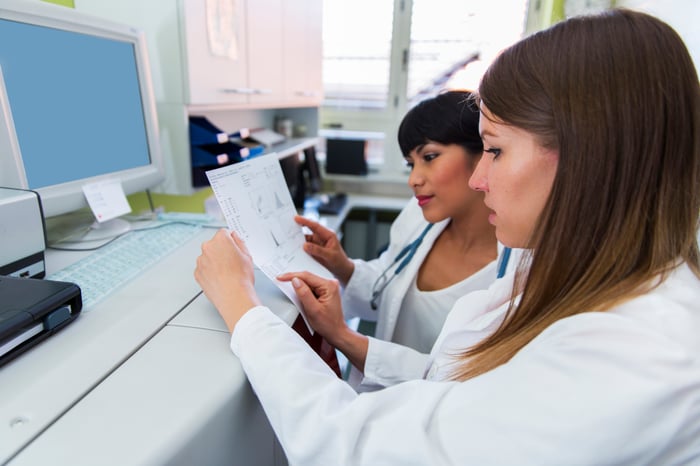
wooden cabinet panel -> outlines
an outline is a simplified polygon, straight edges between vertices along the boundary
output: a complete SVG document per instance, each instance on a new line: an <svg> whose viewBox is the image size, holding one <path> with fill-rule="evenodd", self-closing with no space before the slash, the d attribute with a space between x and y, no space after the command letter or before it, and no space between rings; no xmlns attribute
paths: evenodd
<svg viewBox="0 0 700 466"><path fill-rule="evenodd" d="M321 104L322 94L322 0L306 0L302 2L287 0L284 4L284 23L283 27L284 35L283 52L284 74L284 96L286 104L291 105L316 106Z"/></svg>
<svg viewBox="0 0 700 466"><path fill-rule="evenodd" d="M254 90L250 97L250 104L279 104L282 99L284 78L282 56L282 30L283 26L282 11L283 0L248 0L248 10L247 14L248 28L248 40L249 54L248 58L249 74L249 84Z"/></svg>
<svg viewBox="0 0 700 466"><path fill-rule="evenodd" d="M188 104L246 104L251 91L248 85L248 56L245 1L239 0L218 0L210 2L199 0L181 0L181 12L184 36L187 86L186 92Z"/></svg>

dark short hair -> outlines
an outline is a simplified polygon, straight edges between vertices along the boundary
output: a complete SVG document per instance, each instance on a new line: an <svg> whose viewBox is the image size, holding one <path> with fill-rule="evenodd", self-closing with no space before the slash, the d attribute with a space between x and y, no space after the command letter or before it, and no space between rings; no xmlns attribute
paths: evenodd
<svg viewBox="0 0 700 466"><path fill-rule="evenodd" d="M441 93L434 97L422 101L412 108L404 117L398 129L398 142L404 157L417 147L433 142L445 145L456 144L462 146L470 155L480 156L483 150L483 144L479 134L479 109L473 101L470 91L456 90Z"/></svg>

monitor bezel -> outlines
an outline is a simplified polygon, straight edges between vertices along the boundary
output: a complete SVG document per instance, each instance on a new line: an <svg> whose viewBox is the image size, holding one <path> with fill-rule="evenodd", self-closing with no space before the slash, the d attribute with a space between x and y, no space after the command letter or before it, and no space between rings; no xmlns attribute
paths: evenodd
<svg viewBox="0 0 700 466"><path fill-rule="evenodd" d="M134 50L150 161L148 165L108 173L59 184L34 189L40 196L45 218L72 212L88 206L82 189L85 184L110 180L119 180L126 195L153 188L165 180L165 168L160 146L160 140L156 106L145 34L138 29L86 15L69 8L42 2L32 2L13 0L5 0L0 7L0 19L8 20L80 33L132 43ZM20 148L16 135L10 107L3 82L0 75L0 186L29 189Z"/></svg>

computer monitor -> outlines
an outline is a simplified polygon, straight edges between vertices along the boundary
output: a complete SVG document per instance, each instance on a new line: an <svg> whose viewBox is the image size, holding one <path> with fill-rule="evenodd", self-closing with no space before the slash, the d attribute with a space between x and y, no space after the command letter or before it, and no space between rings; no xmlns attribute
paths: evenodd
<svg viewBox="0 0 700 466"><path fill-rule="evenodd" d="M165 179L159 143L158 126L144 35L135 29L84 15L69 8L46 3L21 0L4 0L0 5L0 150L0 186L29 189L39 192L45 216L49 218L88 206L82 188L88 183L106 180L118 180L127 194L151 188Z"/></svg>
<svg viewBox="0 0 700 466"><path fill-rule="evenodd" d="M279 159L280 165L286 184L296 208L302 208L304 204L306 192L306 186L303 174L303 164L300 159L298 152Z"/></svg>
<svg viewBox="0 0 700 466"><path fill-rule="evenodd" d="M316 155L316 148L312 146L304 150L304 163L303 168L307 178L306 180L307 194L315 194L321 192L323 187L323 181L319 162Z"/></svg>

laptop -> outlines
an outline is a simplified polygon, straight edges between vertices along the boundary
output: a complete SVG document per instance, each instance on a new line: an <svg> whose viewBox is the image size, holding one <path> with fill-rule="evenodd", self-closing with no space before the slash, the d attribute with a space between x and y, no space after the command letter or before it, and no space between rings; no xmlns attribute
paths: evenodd
<svg viewBox="0 0 700 466"><path fill-rule="evenodd" d="M82 308L81 288L72 283L30 278L21 278L10 276L0 276L0 366L10 361L55 333L76 319Z"/></svg>

